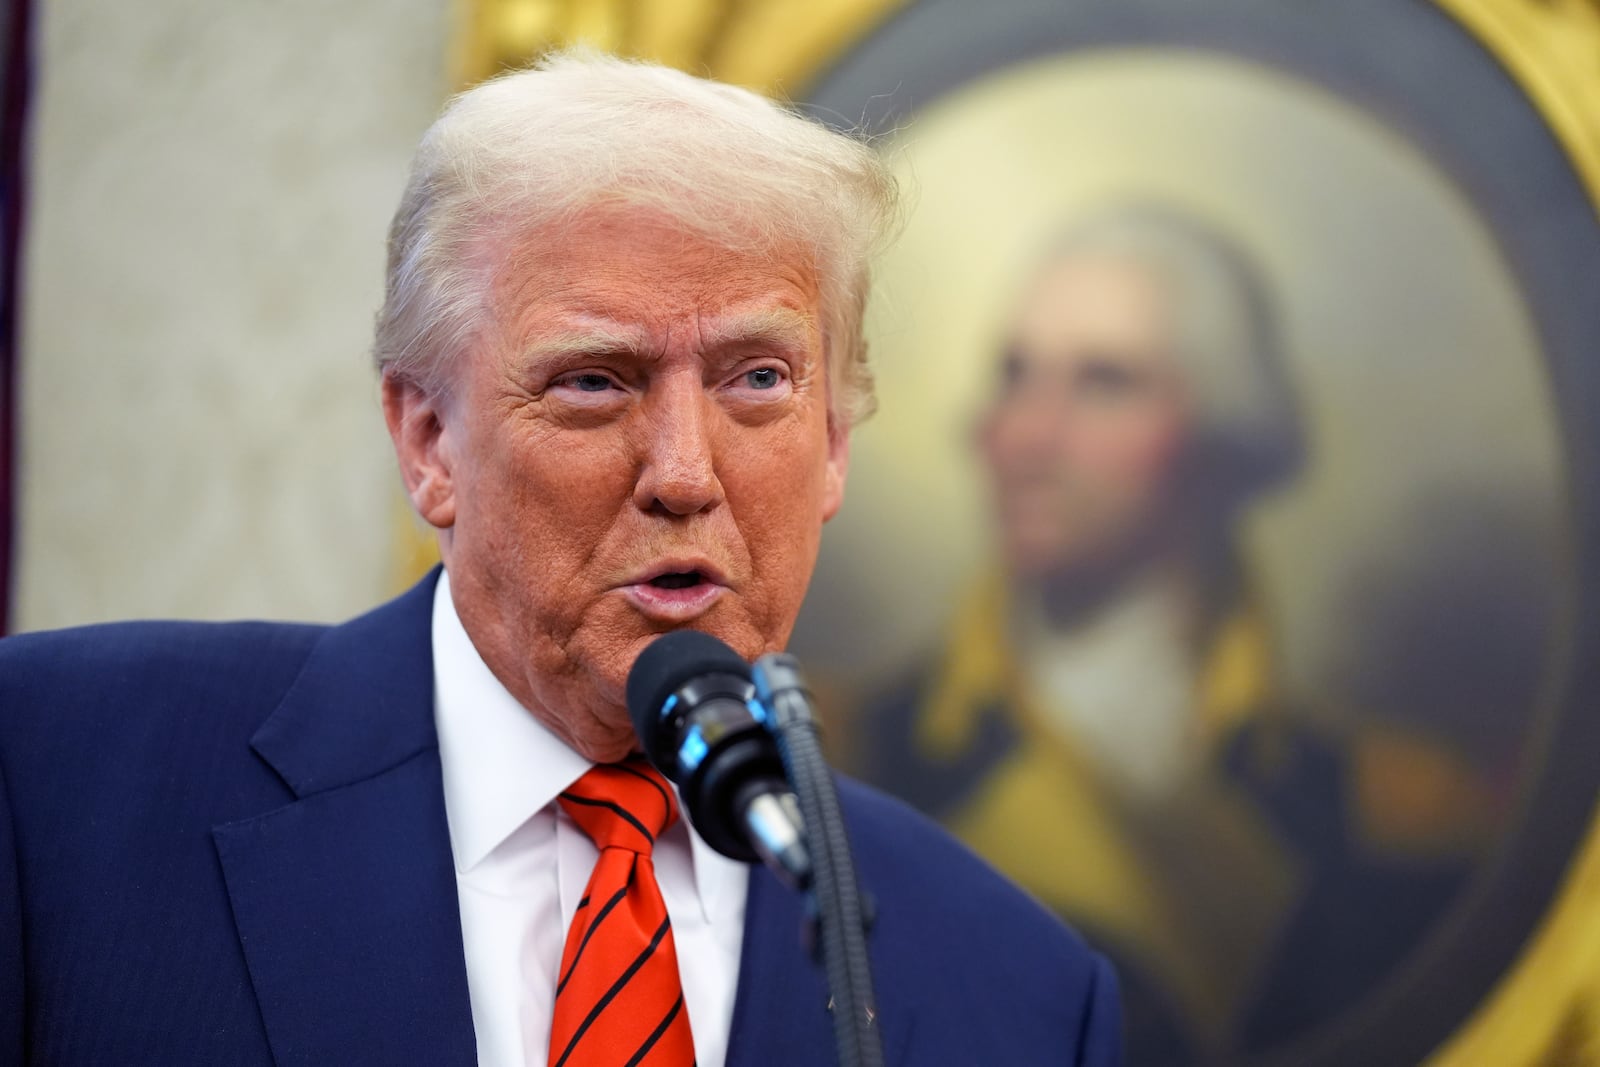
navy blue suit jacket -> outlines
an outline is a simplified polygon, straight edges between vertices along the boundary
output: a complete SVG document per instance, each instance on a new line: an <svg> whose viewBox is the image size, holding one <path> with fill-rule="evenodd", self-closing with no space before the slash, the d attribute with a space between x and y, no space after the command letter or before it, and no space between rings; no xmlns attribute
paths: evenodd
<svg viewBox="0 0 1600 1067"><path fill-rule="evenodd" d="M475 1065L476 1057L433 717L431 578L394 602L337 628L271 624L128 623L16 637L0 642L0 1062L56 1065ZM1117 994L1109 966L1040 908L907 807L847 781L840 788L862 880L880 904L870 946L887 1062L898 1065L1055 1064L1110 1065L1119 1062ZM761 870L752 872L729 1065L828 1064L835 1058L822 974L801 950L802 901Z"/></svg>

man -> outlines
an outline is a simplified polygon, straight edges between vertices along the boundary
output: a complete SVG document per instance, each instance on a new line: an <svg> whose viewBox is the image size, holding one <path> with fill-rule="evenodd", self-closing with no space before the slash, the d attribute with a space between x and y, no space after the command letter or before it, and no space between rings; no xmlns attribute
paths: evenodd
<svg viewBox="0 0 1600 1067"><path fill-rule="evenodd" d="M411 501L438 533L444 569L394 602L343 626L129 624L15 638L0 647L0 1047L8 1061L59 1064L746 1064L831 1062L831 1022L819 969L802 949L803 901L766 873L722 860L682 823L665 783L636 760L622 692L633 659L658 634L688 626L717 635L748 657L785 645L813 565L822 525L841 505L851 426L871 405L861 328L867 258L893 213L893 186L868 149L748 93L658 68L570 54L464 93L426 135L391 233L388 293L376 330L384 409ZM879 1028L891 1064L1115 1063L1118 1043L1115 983L1107 966L1033 903L904 808L848 782L840 787L864 886L879 902L871 937Z"/></svg>
<svg viewBox="0 0 1600 1067"><path fill-rule="evenodd" d="M1286 1039L1343 1010L1408 952L1461 884L1483 830L1483 799L1465 765L1436 740L1407 737L1379 721L1328 728L1283 694L1269 629L1238 550L1248 511L1298 471L1302 449L1299 422L1263 280L1242 251L1200 221L1152 203L1102 209L1057 235L1040 258L997 345L997 385L977 438L992 492L1001 565L977 584L929 667L866 713L864 777L915 802L1062 915L1090 932L1117 962L1126 989L1130 1065L1226 1063Z"/></svg>

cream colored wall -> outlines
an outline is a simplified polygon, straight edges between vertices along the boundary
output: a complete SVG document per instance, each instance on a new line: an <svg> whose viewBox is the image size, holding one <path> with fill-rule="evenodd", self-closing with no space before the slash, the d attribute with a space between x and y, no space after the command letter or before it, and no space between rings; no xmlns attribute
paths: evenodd
<svg viewBox="0 0 1600 1067"><path fill-rule="evenodd" d="M41 5L23 332L19 586L13 626L32 629L132 616L339 618L371 604L385 593L397 483L366 357L372 317L381 296L383 237L411 149L443 99L447 0L142 0L137 4L52 0Z"/></svg>

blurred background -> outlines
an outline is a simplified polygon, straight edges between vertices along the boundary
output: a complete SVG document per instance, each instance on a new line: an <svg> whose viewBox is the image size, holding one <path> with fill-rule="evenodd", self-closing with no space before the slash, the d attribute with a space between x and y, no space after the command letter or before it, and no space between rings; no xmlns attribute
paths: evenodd
<svg viewBox="0 0 1600 1067"><path fill-rule="evenodd" d="M903 238L879 266L869 325L882 407L856 434L847 508L831 526L794 643L824 700L834 758L937 818L1115 957L1125 983L1130 1065L1431 1063L1440 1067L1600 1067L1600 657L1597 648L1600 457L1600 4L1592 0L1021 0L394 0L98 3L12 1L6 10L0 283L0 596L11 632L146 616L338 619L365 609L421 574L432 548L402 504L367 355L388 223L414 143L452 90L576 41L751 86L875 139L908 191Z"/></svg>

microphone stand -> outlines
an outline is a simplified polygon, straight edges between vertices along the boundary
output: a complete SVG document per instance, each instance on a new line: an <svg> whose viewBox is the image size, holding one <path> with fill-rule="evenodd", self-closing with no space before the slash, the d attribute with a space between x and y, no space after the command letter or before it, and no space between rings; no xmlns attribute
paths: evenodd
<svg viewBox="0 0 1600 1067"><path fill-rule="evenodd" d="M766 724L775 734L782 761L795 794L809 838L812 866L810 893L816 916L824 970L832 999L835 1039L841 1067L882 1067L883 1057L866 942L866 919L834 780L823 756L811 702L796 659L776 652L762 657L752 666L757 699L767 716Z"/></svg>

